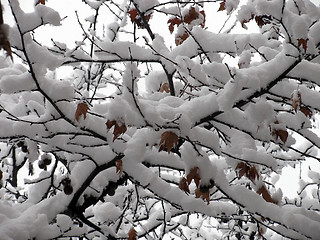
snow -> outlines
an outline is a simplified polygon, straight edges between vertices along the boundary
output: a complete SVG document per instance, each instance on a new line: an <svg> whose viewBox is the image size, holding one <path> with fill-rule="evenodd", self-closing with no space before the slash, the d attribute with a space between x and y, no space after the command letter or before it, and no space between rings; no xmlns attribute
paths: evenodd
<svg viewBox="0 0 320 240"><path fill-rule="evenodd" d="M225 1L226 10L220 11L227 19L223 28L230 29L230 33L217 33L208 20L205 28L198 26L203 21L202 17L184 26L190 30L190 36L179 46L169 45L185 30L182 23L171 36L159 31L151 41L147 30L131 23L126 11L134 6L127 1L117 5L112 1L85 0L83 6L87 10L84 17L79 13L79 24L84 34L72 44L62 41L47 43L37 35L44 26L56 30L63 23L59 3L39 4L27 13L18 0L9 0L10 5L17 18L18 26L10 26L9 39L15 58L22 57L13 65L8 58L0 57L0 99L1 153L0 226L1 238L6 239L75 237L86 235L87 239L106 238L110 234L119 238L127 238L128 230L133 227L147 238L164 238L183 233L189 238L213 238L230 237L240 230L246 235L259 231L259 225L265 225L265 238L275 239L281 235L295 239L317 239L320 226L318 195L317 187L320 181L317 165L308 170L309 158L318 159L319 139L314 129L318 125L317 112L319 108L319 61L317 57L319 37L319 9L309 1L287 1L283 7L283 0ZM185 16L191 9L183 3L164 3L154 0L135 0L140 11L152 13L151 28L163 19L167 31L167 20L180 15ZM301 181L292 198L287 196L282 177L290 166L300 166L303 172L291 182ZM182 146L169 152L158 150L162 134L167 131L175 132ZM179 183L195 167L199 168L200 186L191 181L189 194L179 188ZM241 24L256 25L254 16L270 17L271 21L254 33L243 29L236 33ZM25 177L24 187L14 186L14 171L28 172L29 164L35 164L34 176ZM102 230L96 231L85 223L82 228L74 218L74 206L79 206L85 217ZM127 131L114 140L114 127L108 131L106 124L107 120L125 124ZM205 10L206 16L214 15L220 2L212 1L213 11L205 3L195 6L196 11ZM83 101L90 107L85 118L75 119L76 106ZM161 86L173 80L176 94L160 92ZM277 204L268 203L266 197L256 192L264 185ZM42 171L35 165L47 157L52 158L52 164ZM62 180L68 178L74 191L69 195L65 194ZM194 196L209 186L210 201ZM274 132L281 130L288 133L288 139L280 140ZM245 163L246 171L239 180L239 163ZM248 176L253 169L258 171L254 181ZM307 40L307 49L298 46L300 40ZM311 117L301 112L302 107L310 109ZM115 165L115 160L121 160L122 169ZM234 19L238 21L234 26L229 26ZM97 23L93 13L99 13ZM21 147L22 140L28 149ZM245 226L240 228L240 219ZM48 37L53 37L49 30Z"/></svg>
<svg viewBox="0 0 320 240"><path fill-rule="evenodd" d="M120 208L116 207L113 203L107 202L104 203L100 202L98 204L93 207L93 213L99 222L103 223L106 222L111 221L115 221L120 216L122 212L121 212Z"/></svg>

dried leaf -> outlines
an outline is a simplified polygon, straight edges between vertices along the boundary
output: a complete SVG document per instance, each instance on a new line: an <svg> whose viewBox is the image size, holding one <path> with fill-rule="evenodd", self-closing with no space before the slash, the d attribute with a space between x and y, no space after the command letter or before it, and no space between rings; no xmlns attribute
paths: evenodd
<svg viewBox="0 0 320 240"><path fill-rule="evenodd" d="M122 168L123 164L122 166L122 161L123 160L119 159L115 161L116 169L116 174L117 172L120 176L122 173Z"/></svg>
<svg viewBox="0 0 320 240"><path fill-rule="evenodd" d="M292 93L290 100L292 101L292 105L296 113L298 108L301 104L301 94L298 90L297 92Z"/></svg>
<svg viewBox="0 0 320 240"><path fill-rule="evenodd" d="M41 0L37 1L38 2L34 5L37 6L38 4L42 4L45 5L45 0Z"/></svg>
<svg viewBox="0 0 320 240"><path fill-rule="evenodd" d="M270 17L272 16L264 15L259 15L261 16L257 16L256 15L255 20L257 24L260 28L264 25L270 23L272 18Z"/></svg>
<svg viewBox="0 0 320 240"><path fill-rule="evenodd" d="M114 141L122 134L126 132L127 128L125 124L121 120L117 121L113 120L112 121L108 120L106 123L107 129L108 132L114 125L113 136L114 134L113 141Z"/></svg>
<svg viewBox="0 0 320 240"><path fill-rule="evenodd" d="M165 148L169 155L172 148L176 148L178 143L178 136L174 133L170 131L165 131L161 136L161 138L159 146L160 146L159 151L165 150Z"/></svg>
<svg viewBox="0 0 320 240"><path fill-rule="evenodd" d="M183 177L180 181L179 184L179 188L184 191L186 192L184 193L190 194L189 186L187 182L187 179Z"/></svg>
<svg viewBox="0 0 320 240"><path fill-rule="evenodd" d="M307 47L307 41L310 39L306 38L308 39L304 39L300 38L299 40L298 38L298 48L300 48L301 44L303 48L306 53Z"/></svg>
<svg viewBox="0 0 320 240"><path fill-rule="evenodd" d="M129 232L128 233L128 237L129 235L128 240L136 240L137 238L137 234L134 228L131 228Z"/></svg>
<svg viewBox="0 0 320 240"><path fill-rule="evenodd" d="M133 9L129 11L128 12L128 13L130 17L132 23L134 23L135 22L139 28L145 28L145 24L138 12L137 9ZM151 13L147 15L144 15L144 18L146 22L150 22L149 21L151 17L152 13ZM143 14L142 12L141 14Z"/></svg>
<svg viewBox="0 0 320 240"><path fill-rule="evenodd" d="M283 143L285 143L287 140L288 136L288 132L285 130L278 130L277 132L279 133L277 133Z"/></svg>
<svg viewBox="0 0 320 240"><path fill-rule="evenodd" d="M200 198L202 194L199 188L198 187L195 191L195 196L196 198Z"/></svg>
<svg viewBox="0 0 320 240"><path fill-rule="evenodd" d="M184 22L188 24L189 24L194 20L198 19L199 18L199 14L194 7L191 7L188 13L188 14L185 15L183 19Z"/></svg>
<svg viewBox="0 0 320 240"><path fill-rule="evenodd" d="M84 119L86 119L86 115L88 110L89 110L89 108L86 103L82 102L78 104L75 114L75 119L79 122L81 115L85 116L84 117Z"/></svg>
<svg viewBox="0 0 320 240"><path fill-rule="evenodd" d="M237 169L235 170L240 169L238 179L241 179L243 175L244 177L245 173L246 175L249 169L249 166L245 163L243 162L241 162L237 164L236 168Z"/></svg>
<svg viewBox="0 0 320 240"><path fill-rule="evenodd" d="M204 10L200 11L200 12L203 16L203 22L201 23L201 27L204 28L205 26L206 19L206 15Z"/></svg>
<svg viewBox="0 0 320 240"><path fill-rule="evenodd" d="M210 194L209 190L206 192L202 192L202 198L203 200L207 200L207 203L209 206L210 202Z"/></svg>
<svg viewBox="0 0 320 240"><path fill-rule="evenodd" d="M301 106L299 110L303 113L306 115L304 116L311 118L312 117L312 113L310 109L309 108L305 106Z"/></svg>
<svg viewBox="0 0 320 240"><path fill-rule="evenodd" d="M169 93L170 91L169 84L168 83L164 83L161 85L160 92L164 92Z"/></svg>
<svg viewBox="0 0 320 240"><path fill-rule="evenodd" d="M254 18L254 13L253 15L252 13L251 18L247 19L243 19L241 22L241 24L244 29L248 29L246 25L245 24L249 22Z"/></svg>
<svg viewBox="0 0 320 240"><path fill-rule="evenodd" d="M184 34L180 36L177 36L175 40L175 42L176 46L181 45L189 36L188 32L184 32Z"/></svg>
<svg viewBox="0 0 320 240"><path fill-rule="evenodd" d="M126 132L127 128L125 124L124 123L120 123L120 125L118 124L116 124L113 132L114 136L113 140L114 142L116 138L117 138L122 134Z"/></svg>
<svg viewBox="0 0 320 240"><path fill-rule="evenodd" d="M109 119L106 123L107 129L108 132L113 126L117 124L115 120L110 121Z"/></svg>
<svg viewBox="0 0 320 240"><path fill-rule="evenodd" d="M130 17L132 24L134 22L138 14L137 10L135 9L131 9L133 10L128 11L128 13Z"/></svg>
<svg viewBox="0 0 320 240"><path fill-rule="evenodd" d="M263 199L268 202L272 203L277 204L277 201L274 201L271 196L269 192L265 186L264 184L262 187L258 189L257 193L258 195L262 195Z"/></svg>
<svg viewBox="0 0 320 240"><path fill-rule="evenodd" d="M208 188L207 188L204 190L197 188L195 191L195 196L196 198L200 198L201 197L202 199L207 201L207 204L211 203L210 202L210 192Z"/></svg>
<svg viewBox="0 0 320 240"><path fill-rule="evenodd" d="M190 170L187 176L187 183L190 185L192 181L193 179L197 187L199 187L201 178L200 177L199 173L199 169L198 167L194 167L191 169Z"/></svg>
<svg viewBox="0 0 320 240"><path fill-rule="evenodd" d="M218 11L222 11L226 9L225 4L226 4L225 0L224 1L220 3L220 7L219 7Z"/></svg>
<svg viewBox="0 0 320 240"><path fill-rule="evenodd" d="M12 61L13 61L12 53L10 44L7 37L7 32L6 27L8 27L4 24L0 24L0 50L3 49L6 51L8 57L9 55Z"/></svg>
<svg viewBox="0 0 320 240"><path fill-rule="evenodd" d="M175 18L169 19L167 23L170 23L169 27L168 27L171 34L174 30L174 26L176 25L178 26L182 23L181 19L180 19L176 17Z"/></svg>
<svg viewBox="0 0 320 240"><path fill-rule="evenodd" d="M275 127L272 131L272 136L277 140L279 137L284 144L285 144L287 140L288 136L288 134L287 130L280 129L276 128ZM279 124L278 120L277 122L276 120L274 124L276 125Z"/></svg>
<svg viewBox="0 0 320 240"><path fill-rule="evenodd" d="M259 179L259 174L255 166L253 166L250 168L249 169L247 173L247 177L254 183L255 183L255 179Z"/></svg>

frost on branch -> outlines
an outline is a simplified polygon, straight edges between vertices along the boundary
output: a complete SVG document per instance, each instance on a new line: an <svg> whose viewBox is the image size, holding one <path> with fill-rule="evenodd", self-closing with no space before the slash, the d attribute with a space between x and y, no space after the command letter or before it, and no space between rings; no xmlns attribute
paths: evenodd
<svg viewBox="0 0 320 240"><path fill-rule="evenodd" d="M120 0L108 1L85 0L66 7L55 1L33 1L32 8L25 11L23 0L10 0L3 4L6 14L0 24L0 211L2 215L0 222L1 239L175 239L318 239L320 226L319 203L319 156L320 140L318 134L319 92L320 8L309 0L259 0L250 1L228 0L210 1Z"/></svg>

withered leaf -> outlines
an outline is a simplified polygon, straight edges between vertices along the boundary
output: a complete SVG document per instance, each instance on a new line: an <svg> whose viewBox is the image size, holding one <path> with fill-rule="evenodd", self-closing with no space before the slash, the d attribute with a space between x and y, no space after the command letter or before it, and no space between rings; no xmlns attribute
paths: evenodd
<svg viewBox="0 0 320 240"><path fill-rule="evenodd" d="M249 167L246 163L242 162L241 162L237 164L236 168L237 169L235 170L240 169L238 179L241 179L243 175L244 176L246 174L247 174Z"/></svg>
<svg viewBox="0 0 320 240"><path fill-rule="evenodd" d="M241 24L244 29L248 29L246 25L245 24L249 22L254 18L254 13L253 15L252 13L251 18L247 19L243 19L241 22Z"/></svg>
<svg viewBox="0 0 320 240"><path fill-rule="evenodd" d="M180 36L177 36L175 40L175 42L176 46L181 45L189 36L188 32L184 32L184 34Z"/></svg>
<svg viewBox="0 0 320 240"><path fill-rule="evenodd" d="M226 9L225 4L226 4L225 0L220 3L220 7L219 7L218 11L222 11Z"/></svg>
<svg viewBox="0 0 320 240"><path fill-rule="evenodd" d="M176 148L178 143L178 136L174 133L170 131L165 131L167 132L162 133L160 142L159 147L160 145L159 151L161 151L165 149L167 150L168 154L170 154L172 148Z"/></svg>
<svg viewBox="0 0 320 240"><path fill-rule="evenodd" d="M113 141L114 141L122 134L126 132L127 128L125 124L120 120L121 121L111 120L113 121L108 120L106 123L107 129L108 132L114 125L113 136L114 134Z"/></svg>
<svg viewBox="0 0 320 240"><path fill-rule="evenodd" d="M108 132L113 126L117 124L115 120L110 121L109 119L106 123L107 129Z"/></svg>
<svg viewBox="0 0 320 240"><path fill-rule="evenodd" d="M201 197L202 199L207 201L207 204L211 203L210 202L210 193L209 189L202 190L198 188L197 188L195 192L195 194L196 198L200 198Z"/></svg>
<svg viewBox="0 0 320 240"><path fill-rule="evenodd" d="M179 184L179 189L183 190L185 193L190 194L189 186L187 182L187 179L183 177L180 181Z"/></svg>
<svg viewBox="0 0 320 240"><path fill-rule="evenodd" d="M117 172L120 176L122 173L122 161L123 160L119 159L115 161L116 169L116 174Z"/></svg>
<svg viewBox="0 0 320 240"><path fill-rule="evenodd" d="M277 204L277 201L273 200L269 192L265 186L264 184L262 187L258 189L257 193L258 195L262 195L263 199L268 202L272 203Z"/></svg>
<svg viewBox="0 0 320 240"><path fill-rule="evenodd" d="M199 187L200 181L201 179L199 173L199 169L198 167L194 167L191 169L190 170L187 176L187 183L190 185L192 181L193 179L197 187Z"/></svg>
<svg viewBox="0 0 320 240"><path fill-rule="evenodd" d="M206 15L204 10L200 11L200 12L203 16L203 22L201 23L201 27L204 28L205 27Z"/></svg>
<svg viewBox="0 0 320 240"><path fill-rule="evenodd" d="M257 24L260 28L264 25L270 23L272 18L270 17L272 16L266 15L259 15L261 16L257 16L256 15L255 20Z"/></svg>
<svg viewBox="0 0 320 240"><path fill-rule="evenodd" d="M75 119L79 122L80 120L80 118L83 114L84 119L86 119L86 115L88 110L89 110L89 108L86 103L82 102L78 104L75 114Z"/></svg>
<svg viewBox="0 0 320 240"><path fill-rule="evenodd" d="M288 134L287 130L279 129L276 128L272 130L272 136L277 140L279 137L284 144L285 144L287 140L288 136ZM277 121L274 122L275 126L276 125L280 123Z"/></svg>
<svg viewBox="0 0 320 240"><path fill-rule="evenodd" d="M0 25L0 50L3 49L6 51L7 56L10 56L11 60L13 61L12 53L10 43L8 40L7 36L6 25L2 23Z"/></svg>
<svg viewBox="0 0 320 240"><path fill-rule="evenodd" d="M259 174L255 166L253 166L250 168L249 169L247 173L247 177L254 183L255 183L255 179L259 179Z"/></svg>
<svg viewBox="0 0 320 240"><path fill-rule="evenodd" d="M296 113L298 108L301 104L301 93L299 92L297 92L297 96L295 96L294 92L291 96L290 100L292 101L292 105Z"/></svg>
<svg viewBox="0 0 320 240"><path fill-rule="evenodd" d="M244 175L254 183L257 178L258 180L260 176L258 171L255 166L250 166L244 162L237 163L236 170L240 169L238 177L238 179L241 179Z"/></svg>
<svg viewBox="0 0 320 240"><path fill-rule="evenodd" d="M133 9L129 11L128 12L128 13L130 17L132 23L136 23L139 28L145 28L145 24L138 12L137 9ZM147 15L144 15L142 12L141 15L143 15L144 18L147 23L150 19L152 14L151 13Z"/></svg>
<svg viewBox="0 0 320 240"><path fill-rule="evenodd" d="M188 24L189 24L194 20L198 19L199 15L199 14L194 7L191 7L188 13L188 14L185 15L183 19L184 22Z"/></svg>
<svg viewBox="0 0 320 240"><path fill-rule="evenodd" d="M170 33L172 33L174 31L174 27L175 25L179 26L182 22L181 19L177 18L179 17L174 17L176 18L169 19L167 23L170 23L169 28Z"/></svg>
<svg viewBox="0 0 320 240"><path fill-rule="evenodd" d="M136 240L137 238L137 234L134 228L131 228L129 232L128 233L128 237L129 235L128 240Z"/></svg>
<svg viewBox="0 0 320 240"><path fill-rule="evenodd" d="M128 11L128 13L130 17L132 24L134 22L138 14L137 10L135 9L131 9L133 10Z"/></svg>
<svg viewBox="0 0 320 240"><path fill-rule="evenodd" d="M277 135L281 140L284 144L287 140L288 136L288 132L285 130L277 130Z"/></svg>
<svg viewBox="0 0 320 240"><path fill-rule="evenodd" d="M167 83L163 83L160 88L160 92L164 92L169 93L170 91L169 84Z"/></svg>
<svg viewBox="0 0 320 240"><path fill-rule="evenodd" d="M306 38L308 39L304 39L300 38L299 40L298 38L298 47L299 49L301 45L306 53L307 47L307 41L310 39Z"/></svg>
<svg viewBox="0 0 320 240"><path fill-rule="evenodd" d="M309 108L305 106L301 106L299 110L303 113L306 115L304 116L311 118L312 117L312 113L310 109Z"/></svg>
<svg viewBox="0 0 320 240"><path fill-rule="evenodd" d="M45 0L40 0L36 2L35 6L39 5L37 4L41 4L45 5Z"/></svg>

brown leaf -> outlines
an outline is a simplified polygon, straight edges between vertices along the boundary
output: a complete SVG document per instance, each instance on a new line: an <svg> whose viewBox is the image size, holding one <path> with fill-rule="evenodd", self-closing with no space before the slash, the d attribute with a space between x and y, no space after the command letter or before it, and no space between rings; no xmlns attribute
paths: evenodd
<svg viewBox="0 0 320 240"><path fill-rule="evenodd" d="M278 135L283 143L285 143L287 140L288 136L288 132L285 130L277 130L278 134Z"/></svg>
<svg viewBox="0 0 320 240"><path fill-rule="evenodd" d="M219 7L218 11L222 11L226 9L225 4L226 4L225 0L224 1L220 3L220 7Z"/></svg>
<svg viewBox="0 0 320 240"><path fill-rule="evenodd" d="M129 232L128 233L128 237L129 235L128 240L136 240L137 238L137 234L134 228L131 228Z"/></svg>
<svg viewBox="0 0 320 240"><path fill-rule="evenodd" d="M34 5L37 6L38 4L42 4L45 5L45 0L41 0L37 1L38 2Z"/></svg>
<svg viewBox="0 0 320 240"><path fill-rule="evenodd" d="M254 18L254 14L252 14L250 19L243 19L241 22L242 27L245 29L247 29L247 26L245 24L249 22Z"/></svg>
<svg viewBox="0 0 320 240"><path fill-rule="evenodd" d="M3 49L6 51L8 57L9 55L11 59L13 61L12 53L10 43L8 40L7 36L6 25L5 26L2 22L0 25L0 50Z"/></svg>
<svg viewBox="0 0 320 240"><path fill-rule="evenodd" d="M259 179L259 174L255 166L253 166L248 170L247 175L247 177L254 183L255 183L255 179Z"/></svg>
<svg viewBox="0 0 320 240"><path fill-rule="evenodd" d="M160 92L164 92L169 93L170 91L169 84L168 83L164 83L161 85Z"/></svg>
<svg viewBox="0 0 320 240"><path fill-rule="evenodd" d="M187 183L190 185L192 181L193 179L197 187L199 187L200 181L201 179L199 173L199 169L198 167L194 167L191 169L190 170L187 176Z"/></svg>
<svg viewBox="0 0 320 240"><path fill-rule="evenodd" d="M182 23L181 19L178 18L178 17L174 17L176 18L169 19L167 23L170 23L169 27L168 27L171 34L174 30L174 26L176 25L178 26Z"/></svg>
<svg viewBox="0 0 320 240"><path fill-rule="evenodd" d="M305 106L301 106L299 110L303 113L306 115L304 116L311 118L312 116L312 112L309 108Z"/></svg>
<svg viewBox="0 0 320 240"><path fill-rule="evenodd" d="M241 162L237 164L236 168L237 169L235 170L240 169L238 179L241 179L243 175L244 177L245 173L246 175L249 169L249 166L245 163L243 162Z"/></svg>
<svg viewBox="0 0 320 240"><path fill-rule="evenodd" d="M122 161L123 160L119 159L115 161L116 169L116 174L117 172L120 176L122 173L122 168L123 164L122 166Z"/></svg>
<svg viewBox="0 0 320 240"><path fill-rule="evenodd" d="M78 104L75 114L75 118L79 123L80 117L82 114L84 117L84 119L86 119L86 115L88 110L89 110L89 108L86 103L82 102Z"/></svg>
<svg viewBox="0 0 320 240"><path fill-rule="evenodd" d="M170 131L165 131L167 132L162 133L160 142L159 147L160 145L159 151L165 150L165 148L169 155L172 148L176 148L178 143L178 136L174 133Z"/></svg>
<svg viewBox="0 0 320 240"><path fill-rule="evenodd" d="M262 195L263 199L268 202L272 203L277 204L277 201L274 201L271 196L269 192L265 186L264 184L262 187L258 189L257 193L258 195Z"/></svg>
<svg viewBox="0 0 320 240"><path fill-rule="evenodd" d="M285 145L285 141L286 142L288 137L288 133L287 130L284 130L275 128L275 129L272 130L272 136L277 140L279 137L281 140ZM279 124L278 120L277 122L276 120L275 124Z"/></svg>
<svg viewBox="0 0 320 240"><path fill-rule="evenodd" d="M204 189L206 190L201 190L201 188L197 188L195 191L195 196L196 198L200 198L201 197L202 199L207 201L207 204L211 203L210 202L210 192L208 188Z"/></svg>
<svg viewBox="0 0 320 240"><path fill-rule="evenodd" d="M135 9L131 9L133 10L128 11L128 13L130 17L132 24L134 22L138 14L137 10Z"/></svg>
<svg viewBox="0 0 320 240"><path fill-rule="evenodd" d="M188 13L188 14L185 15L183 19L184 22L188 24L189 24L194 20L198 19L199 15L199 14L194 7L191 7Z"/></svg>
<svg viewBox="0 0 320 240"><path fill-rule="evenodd" d="M184 34L180 36L177 36L175 40L175 42L176 46L181 45L189 36L188 32L184 32Z"/></svg>
<svg viewBox="0 0 320 240"><path fill-rule="evenodd" d="M12 53L10 44L8 40L6 40L3 45L4 46L2 46L5 51L7 52L7 56L10 56L11 60L13 61Z"/></svg>
<svg viewBox="0 0 320 240"><path fill-rule="evenodd" d="M200 12L203 16L203 22L201 23L201 27L204 28L205 27L206 15L204 10L200 11Z"/></svg>
<svg viewBox="0 0 320 240"><path fill-rule="evenodd" d="M107 129L108 132L113 126L117 124L115 120L110 121L109 119L106 123Z"/></svg>
<svg viewBox="0 0 320 240"><path fill-rule="evenodd" d="M202 198L203 200L207 200L207 203L209 206L210 202L210 194L209 190L206 192L202 192Z"/></svg>
<svg viewBox="0 0 320 240"><path fill-rule="evenodd" d="M122 134L126 132L127 128L125 124L123 123L119 123L122 125L116 124L113 132L114 136L113 141L117 138Z"/></svg>
<svg viewBox="0 0 320 240"><path fill-rule="evenodd" d="M270 23L272 18L270 17L272 16L264 15L259 15L261 16L257 16L256 15L255 20L257 24L260 28L264 25Z"/></svg>
<svg viewBox="0 0 320 240"><path fill-rule="evenodd" d="M298 48L300 48L301 44L303 48L306 53L307 47L307 41L310 39L306 38L308 39L304 39L300 38L299 40L298 38Z"/></svg>
<svg viewBox="0 0 320 240"><path fill-rule="evenodd" d="M184 191L186 192L184 193L190 194L189 185L188 187L187 179L183 177L180 181L179 184L179 189L183 190Z"/></svg>
<svg viewBox="0 0 320 240"><path fill-rule="evenodd" d="M145 28L145 24L138 12L137 9L133 9L129 11L128 12L128 13L130 17L132 23L136 23L139 28ZM149 21L151 17L152 13L148 14L149 15L144 15L144 13L141 13L141 16L142 14L146 22L150 22Z"/></svg>
<svg viewBox="0 0 320 240"><path fill-rule="evenodd" d="M296 113L298 108L301 104L301 93L299 92L297 92L297 96L295 96L295 93L292 93L290 100L292 101L292 105Z"/></svg>
<svg viewBox="0 0 320 240"><path fill-rule="evenodd" d="M125 124L124 124L122 120L117 121L115 120L111 120L113 121L108 120L106 123L107 129L108 132L114 125L113 136L114 134L113 141L114 141L122 134L126 132L127 128Z"/></svg>

